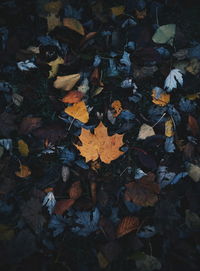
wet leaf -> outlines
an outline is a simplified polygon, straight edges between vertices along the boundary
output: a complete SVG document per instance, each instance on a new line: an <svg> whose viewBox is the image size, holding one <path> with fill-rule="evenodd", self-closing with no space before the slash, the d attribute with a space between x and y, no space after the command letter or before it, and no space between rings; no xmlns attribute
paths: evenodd
<svg viewBox="0 0 200 271"><path fill-rule="evenodd" d="M169 43L167 44L173 45L173 41L175 36L176 30L176 25L174 24L169 24L167 25L163 25L158 28L152 38L152 39L155 43L162 44Z"/></svg>
<svg viewBox="0 0 200 271"><path fill-rule="evenodd" d="M128 217L124 217L119 224L117 228L117 236L118 238L123 236L135 230L137 230L137 227L138 229L140 222L139 224L139 219L136 217L130 216L126 216Z"/></svg>
<svg viewBox="0 0 200 271"><path fill-rule="evenodd" d="M123 140L122 142L123 135L120 135L116 134L112 136L108 136L107 132L107 128L104 126L102 122L100 122L100 123L94 130L94 134L93 134L89 131L85 129L82 129L81 135L79 137L82 143L82 146L75 145L78 149L80 152L80 154L86 158L86 162L90 161L90 160L94 161L100 158L102 162L109 164L111 161L116 159L121 155L124 153L118 149L123 145Z"/></svg>
<svg viewBox="0 0 200 271"><path fill-rule="evenodd" d="M157 105L162 106L166 106L170 101L170 94L165 93L164 91L159 94L161 95L157 95L156 90L153 90L152 95L153 99L152 102Z"/></svg>
<svg viewBox="0 0 200 271"><path fill-rule="evenodd" d="M77 119L84 123L87 123L89 119L89 113L88 113L86 105L84 101L81 101L81 102L71 105L73 106L69 106L63 111L69 115L75 118L76 119Z"/></svg>

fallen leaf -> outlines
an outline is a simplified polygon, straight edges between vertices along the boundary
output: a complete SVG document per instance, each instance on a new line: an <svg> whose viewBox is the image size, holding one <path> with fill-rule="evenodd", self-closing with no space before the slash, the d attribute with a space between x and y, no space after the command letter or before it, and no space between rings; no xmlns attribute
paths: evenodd
<svg viewBox="0 0 200 271"><path fill-rule="evenodd" d="M147 137L154 136L155 134L153 127L150 126L146 124L143 124L140 128L139 133L137 139L137 140L141 139L139 140L143 140L147 138Z"/></svg>
<svg viewBox="0 0 200 271"><path fill-rule="evenodd" d="M47 15L47 20L48 30L49 32L55 28L57 26L61 26L62 24L60 18L61 17L58 17L56 13L49 13L51 14Z"/></svg>
<svg viewBox="0 0 200 271"><path fill-rule="evenodd" d="M29 154L29 150L28 145L23 141L25 140L18 140L18 149L21 155L25 157L27 157Z"/></svg>
<svg viewBox="0 0 200 271"><path fill-rule="evenodd" d="M136 182L137 181L131 182L125 185L127 189L125 192L125 199L131 201L137 205L146 207L149 206L153 206L158 200L158 195L160 191L160 188L158 184L154 182L155 178L155 174L151 173L148 173L148 175L144 176Z"/></svg>
<svg viewBox="0 0 200 271"><path fill-rule="evenodd" d="M166 137L170 137L174 136L174 127L172 119L171 118L165 122L165 135Z"/></svg>
<svg viewBox="0 0 200 271"><path fill-rule="evenodd" d="M29 134L29 133L35 129L39 128L42 124L41 118L33 117L26 117L24 118L23 118L21 123L20 126L19 133L25 135Z"/></svg>
<svg viewBox="0 0 200 271"><path fill-rule="evenodd" d="M137 271L149 271L160 270L162 266L160 262L159 262L157 258L151 255L148 255L143 252L140 252L136 253L134 258L136 263Z"/></svg>
<svg viewBox="0 0 200 271"><path fill-rule="evenodd" d="M28 166L22 165L20 163L20 171L15 172L16 176L17 176L21 178L25 178L31 175L31 172Z"/></svg>
<svg viewBox="0 0 200 271"><path fill-rule="evenodd" d="M139 219L137 217L131 216L126 216L128 217L124 217L119 224L117 228L117 236L118 238L123 236L137 229L138 228L140 223L139 224Z"/></svg>
<svg viewBox="0 0 200 271"><path fill-rule="evenodd" d="M49 192L48 192L43 201L42 205L47 207L48 209L49 214L51 215L53 211L56 204L56 201L54 195L52 191L51 191Z"/></svg>
<svg viewBox="0 0 200 271"><path fill-rule="evenodd" d="M135 10L135 15L137 19L141 20L145 18L147 14L147 10L145 9L141 11Z"/></svg>
<svg viewBox="0 0 200 271"><path fill-rule="evenodd" d="M191 59L189 64L186 68L186 70L190 73L194 75L197 75L200 71L200 61L198 59L194 58L195 59Z"/></svg>
<svg viewBox="0 0 200 271"><path fill-rule="evenodd" d="M23 101L23 97L20 95L16 93L13 93L12 98L14 104L19 107L19 105L20 107Z"/></svg>
<svg viewBox="0 0 200 271"><path fill-rule="evenodd" d="M87 123L89 119L89 114L87 110L87 108L84 101L81 101L81 102L73 104L72 106L68 106L64 111L64 112L73 117L76 119L77 119L84 123Z"/></svg>
<svg viewBox="0 0 200 271"><path fill-rule="evenodd" d="M193 135L194 136L198 135L200 131L199 126L197 121L193 116L189 115L188 118L188 126L190 129Z"/></svg>
<svg viewBox="0 0 200 271"><path fill-rule="evenodd" d="M68 180L70 175L70 171L68 166L63 165L62 170L62 174L61 172L63 182L67 182L67 180Z"/></svg>
<svg viewBox="0 0 200 271"><path fill-rule="evenodd" d="M152 102L157 105L162 106L166 106L170 101L170 94L165 93L164 91L161 93L160 93L159 97L157 97L156 92L157 91L153 90L152 95L153 99Z"/></svg>
<svg viewBox="0 0 200 271"><path fill-rule="evenodd" d="M63 97L61 101L65 103L71 103L71 104L80 102L82 98L85 95L82 92L78 91L69 91L67 95Z"/></svg>
<svg viewBox="0 0 200 271"><path fill-rule="evenodd" d="M174 24L169 24L167 25L163 25L158 28L152 38L152 39L155 43L162 44L169 43L167 44L173 45L173 41L175 36L176 30L176 25Z"/></svg>
<svg viewBox="0 0 200 271"><path fill-rule="evenodd" d="M81 134L79 137L82 143L82 146L75 145L80 152L80 154L86 158L86 162L90 161L90 160L94 161L100 158L102 162L109 164L111 161L116 159L121 155L124 153L118 149L123 145L123 135L116 134L112 136L108 136L107 132L107 128L104 126L102 122L100 122L98 126L94 130L94 134L93 134L89 131L85 129L82 129Z"/></svg>
<svg viewBox="0 0 200 271"><path fill-rule="evenodd" d="M111 105L111 106L115 111L116 112L112 115L115 117L116 117L121 113L123 109L122 108L121 102L119 100L115 100Z"/></svg>
<svg viewBox="0 0 200 271"><path fill-rule="evenodd" d="M180 70L178 69L173 69L169 74L166 79L164 84L164 88L167 89L168 92L170 92L175 88L177 88L178 84L179 83L182 87L183 83L183 76Z"/></svg>
<svg viewBox="0 0 200 271"><path fill-rule="evenodd" d="M187 168L188 174L192 179L194 182L199 182L200 180L200 167L197 165L190 163L188 163Z"/></svg>
<svg viewBox="0 0 200 271"><path fill-rule="evenodd" d="M109 264L109 262L107 258L106 258L102 252L98 252L97 254L97 258L99 263L99 265L101 269L105 269Z"/></svg>
<svg viewBox="0 0 200 271"><path fill-rule="evenodd" d="M0 134L5 137L10 137L11 133L17 129L17 127L15 123L15 119L16 119L15 115L14 115L10 113L4 112L0 114Z"/></svg>
<svg viewBox="0 0 200 271"><path fill-rule="evenodd" d="M90 185L91 195L93 204L96 204L96 199L97 201L96 197L97 198L96 194L97 188L97 184L95 182L91 182Z"/></svg>
<svg viewBox="0 0 200 271"><path fill-rule="evenodd" d="M63 76L57 76L56 80L54 82L54 87L60 89L66 90L67 91L71 90L74 86L79 80L80 78L80 74L78 73L79 74L75 74Z"/></svg>
<svg viewBox="0 0 200 271"><path fill-rule="evenodd" d="M60 64L64 64L64 62L63 58L59 57L57 59L50 62L48 64L51 68L50 72L49 73L49 77L47 78L52 78L56 76L58 71L59 67ZM54 84L56 82L55 80Z"/></svg>
<svg viewBox="0 0 200 271"><path fill-rule="evenodd" d="M69 209L75 202L75 200L73 199L67 199L63 200L57 201L55 206L54 213L58 215L63 215L63 213Z"/></svg>
<svg viewBox="0 0 200 271"><path fill-rule="evenodd" d="M68 28L75 31L76 32L83 36L84 36L85 32L83 27L81 23L76 19L72 18L64 18L63 21L63 25Z"/></svg>
<svg viewBox="0 0 200 271"><path fill-rule="evenodd" d="M112 7L111 9L112 15L118 16L124 14L125 8L125 6L115 6L117 7Z"/></svg>
<svg viewBox="0 0 200 271"><path fill-rule="evenodd" d="M55 13L57 14L61 8L63 4L62 5L62 1L51 1L44 5L44 10L48 12L49 13Z"/></svg>
<svg viewBox="0 0 200 271"><path fill-rule="evenodd" d="M81 195L82 194L82 190L80 181L77 181L73 183L69 190L69 195L70 199L77 200Z"/></svg>

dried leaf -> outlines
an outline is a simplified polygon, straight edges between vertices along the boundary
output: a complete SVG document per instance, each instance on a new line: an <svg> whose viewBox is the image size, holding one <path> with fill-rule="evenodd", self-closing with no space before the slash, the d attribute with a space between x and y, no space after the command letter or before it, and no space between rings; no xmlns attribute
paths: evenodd
<svg viewBox="0 0 200 271"><path fill-rule="evenodd" d="M51 215L56 204L56 202L53 192L48 192L43 201L42 205L47 207L48 209L49 214Z"/></svg>
<svg viewBox="0 0 200 271"><path fill-rule="evenodd" d="M75 74L63 76L57 76L56 80L54 82L54 87L60 89L66 90L67 91L71 90L78 81L80 78L80 74L78 73L79 74Z"/></svg>
<svg viewBox="0 0 200 271"><path fill-rule="evenodd" d="M48 64L51 68L50 72L49 73L49 77L47 78L52 78L56 76L58 71L59 67L60 64L64 64L64 62L63 58L59 57L57 59L50 62ZM55 80L54 84L56 82Z"/></svg>
<svg viewBox="0 0 200 271"><path fill-rule="evenodd" d="M121 6L123 5L119 6L113 7L111 9L112 15L117 16L124 14L125 8L125 6Z"/></svg>
<svg viewBox="0 0 200 271"><path fill-rule="evenodd" d="M18 140L18 149L21 155L25 157L27 157L29 154L29 149L27 144L22 140Z"/></svg>
<svg viewBox="0 0 200 271"><path fill-rule="evenodd" d="M197 165L190 163L189 162L187 167L188 175L192 178L194 182L199 182L200 180L200 167Z"/></svg>
<svg viewBox="0 0 200 271"><path fill-rule="evenodd" d="M160 262L159 262L157 258L151 255L148 255L143 252L139 252L135 258L136 263L137 271L151 271L160 270L162 266Z"/></svg>
<svg viewBox="0 0 200 271"><path fill-rule="evenodd" d="M131 182L125 185L127 189L125 193L125 198L130 201L140 206L145 206L143 207L149 206L153 206L158 200L158 196L160 189L160 188L158 184L154 182L155 176L153 173L148 173L148 175L144 176L137 182Z"/></svg>
<svg viewBox="0 0 200 271"><path fill-rule="evenodd" d="M135 14L136 18L140 20L145 18L147 14L147 10L145 9L141 11L135 10Z"/></svg>
<svg viewBox="0 0 200 271"><path fill-rule="evenodd" d="M106 258L102 252L98 252L97 254L97 258L99 263L99 265L101 269L105 269L109 264L109 262L107 258Z"/></svg>
<svg viewBox="0 0 200 271"><path fill-rule="evenodd" d="M25 178L31 175L31 172L28 166L22 165L20 165L20 171L15 172L16 176L20 177L21 178Z"/></svg>
<svg viewBox="0 0 200 271"><path fill-rule="evenodd" d="M62 175L61 173L63 182L67 182L67 180L68 180L70 175L70 171L68 166L63 166L62 169Z"/></svg>
<svg viewBox="0 0 200 271"><path fill-rule="evenodd" d="M98 126L94 130L94 134L93 134L89 131L85 129L82 129L81 135L79 137L82 143L82 146L75 145L78 149L80 151L81 155L85 157L87 162L91 160L94 161L100 158L103 162L108 164L113 160L117 159L119 156L123 154L124 153L118 149L123 145L123 135L116 134L112 136L108 136L107 132L107 128L104 126L102 122L100 122Z"/></svg>
<svg viewBox="0 0 200 271"><path fill-rule="evenodd" d="M162 106L166 106L170 101L170 94L165 93L163 90L162 94L161 92L158 98L155 90L153 90L152 95L153 99L152 102L157 105Z"/></svg>
<svg viewBox="0 0 200 271"><path fill-rule="evenodd" d="M69 190L69 195L70 199L77 200L81 195L82 194L82 190L80 181L77 181L73 183Z"/></svg>
<svg viewBox="0 0 200 271"><path fill-rule="evenodd" d="M23 97L20 95L16 93L13 93L12 98L14 104L19 107L19 105L20 107L23 101Z"/></svg>
<svg viewBox="0 0 200 271"><path fill-rule="evenodd" d="M169 43L167 44L173 45L173 41L175 36L176 30L176 25L174 24L169 24L167 25L163 25L158 28L152 38L152 39L155 43L162 44Z"/></svg>
<svg viewBox="0 0 200 271"><path fill-rule="evenodd" d="M115 117L116 117L121 113L123 109L122 108L121 102L119 100L115 100L111 105L111 106L115 111L116 112L112 115Z"/></svg>
<svg viewBox="0 0 200 271"><path fill-rule="evenodd" d="M89 114L87 110L87 108L85 104L85 102L81 101L81 102L71 105L73 106L69 106L63 111L69 115L75 118L76 119L77 119L84 123L87 123L89 119Z"/></svg>
<svg viewBox="0 0 200 271"><path fill-rule="evenodd" d="M96 194L97 188L97 184L95 182L91 182L90 185L91 195L93 204L96 204L97 197Z"/></svg>
<svg viewBox="0 0 200 271"><path fill-rule="evenodd" d="M55 206L54 213L58 215L63 215L63 213L69 209L75 202L75 200L73 199L64 199L66 200L61 200L57 202Z"/></svg>
<svg viewBox="0 0 200 271"><path fill-rule="evenodd" d="M51 1L44 5L44 10L48 12L49 13L55 13L57 14L61 8L63 4L62 5L62 1Z"/></svg>
<svg viewBox="0 0 200 271"><path fill-rule="evenodd" d="M59 18L56 13L49 13L51 14L47 15L47 19L48 29L49 32L52 30L57 26L61 26L62 24L60 20L60 16Z"/></svg>
<svg viewBox="0 0 200 271"><path fill-rule="evenodd" d="M124 217L121 221L117 228L117 236L118 238L123 236L137 229L138 228L140 223L139 224L139 219L137 217L131 216L126 216L128 217Z"/></svg>
<svg viewBox="0 0 200 271"><path fill-rule="evenodd" d="M200 131L199 126L197 121L193 116L189 115L188 118L188 125L193 135L194 136L198 135Z"/></svg>
<svg viewBox="0 0 200 271"><path fill-rule="evenodd" d="M170 137L174 136L174 127L172 119L171 118L165 122L165 135L166 137Z"/></svg>
<svg viewBox="0 0 200 271"><path fill-rule="evenodd" d="M137 139L140 140L138 139L142 140L146 139L148 137L155 135L155 133L153 127L150 126L146 124L143 124L140 128L139 133Z"/></svg>
<svg viewBox="0 0 200 271"><path fill-rule="evenodd" d="M19 133L25 135L29 134L29 133L35 129L39 128L42 124L41 118L33 117L24 117L20 125Z"/></svg>
<svg viewBox="0 0 200 271"><path fill-rule="evenodd" d="M187 71L194 75L197 75L200 71L200 61L197 59L195 58L191 60L189 64L186 68Z"/></svg>
<svg viewBox="0 0 200 271"><path fill-rule="evenodd" d="M183 76L180 70L178 69L175 69L171 70L171 71L167 77L165 81L164 88L167 89L168 92L170 92L175 88L177 88L178 84L179 83L182 87L183 83Z"/></svg>
<svg viewBox="0 0 200 271"><path fill-rule="evenodd" d="M81 23L77 20L73 18L64 18L63 21L63 25L68 28L78 33L83 36L84 36L85 32L83 27Z"/></svg>
<svg viewBox="0 0 200 271"><path fill-rule="evenodd" d="M84 95L82 92L78 91L69 91L67 95L64 97L63 97L61 101L65 103L71 103L71 104L80 102L82 98Z"/></svg>

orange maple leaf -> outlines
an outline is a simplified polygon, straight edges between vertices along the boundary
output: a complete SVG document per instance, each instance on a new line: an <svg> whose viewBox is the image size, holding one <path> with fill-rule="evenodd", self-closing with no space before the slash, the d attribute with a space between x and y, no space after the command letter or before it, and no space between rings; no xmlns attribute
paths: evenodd
<svg viewBox="0 0 200 271"><path fill-rule="evenodd" d="M124 153L118 149L123 145L123 133L122 135L116 134L112 136L108 136L107 131L107 129L101 121L98 126L94 130L94 134L92 134L89 130L83 129L79 138L82 142L82 146L75 145L79 150L81 155L85 157L87 162L91 160L94 161L100 158L102 162L108 164L113 160L117 159L119 156L123 154Z"/></svg>

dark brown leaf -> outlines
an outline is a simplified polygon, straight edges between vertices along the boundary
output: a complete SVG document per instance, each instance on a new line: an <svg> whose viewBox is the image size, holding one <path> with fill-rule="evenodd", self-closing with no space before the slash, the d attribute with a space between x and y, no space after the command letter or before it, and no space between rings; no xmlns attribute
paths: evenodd
<svg viewBox="0 0 200 271"><path fill-rule="evenodd" d="M193 136L194 136L198 135L200 131L199 126L197 121L193 116L189 115L188 118L188 127L189 127L191 131Z"/></svg>
<svg viewBox="0 0 200 271"><path fill-rule="evenodd" d="M38 128L41 127L42 123L41 118L33 117L25 117L24 119L23 117L22 123L21 121L19 133L25 135L26 135L33 131L33 130Z"/></svg>

